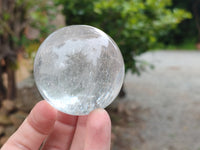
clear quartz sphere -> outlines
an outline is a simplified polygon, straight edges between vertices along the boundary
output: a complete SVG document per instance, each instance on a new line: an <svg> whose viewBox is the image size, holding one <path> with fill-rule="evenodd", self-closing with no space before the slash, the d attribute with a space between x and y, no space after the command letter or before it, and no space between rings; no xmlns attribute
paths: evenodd
<svg viewBox="0 0 200 150"><path fill-rule="evenodd" d="M34 76L37 87L43 98L51 105L58 110L65 113L73 115L84 115L88 114L93 110L97 108L104 108L110 104L117 96L121 88L124 77L124 60L118 47L111 37L110 37L102 31L94 27L86 25L72 25L59 29L48 36L40 46L36 55L34 63Z"/></svg>

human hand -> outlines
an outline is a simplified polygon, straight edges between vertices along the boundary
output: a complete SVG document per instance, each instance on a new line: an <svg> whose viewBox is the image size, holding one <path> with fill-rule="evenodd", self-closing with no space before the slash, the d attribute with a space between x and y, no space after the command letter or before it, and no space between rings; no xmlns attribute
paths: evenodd
<svg viewBox="0 0 200 150"><path fill-rule="evenodd" d="M29 115L18 129L8 140L3 146L0 150L36 150L40 148L42 143L44 142L44 145L42 146L42 150L110 150L111 128L111 124L109 116L105 110L99 109L95 110L86 116L73 116L65 114L61 112L57 111L52 107L45 101L41 101L34 107Z"/></svg>

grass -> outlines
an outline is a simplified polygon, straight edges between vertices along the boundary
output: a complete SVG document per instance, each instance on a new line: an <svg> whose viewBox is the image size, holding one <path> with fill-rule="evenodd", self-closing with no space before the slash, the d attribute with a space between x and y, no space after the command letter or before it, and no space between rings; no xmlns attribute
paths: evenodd
<svg viewBox="0 0 200 150"><path fill-rule="evenodd" d="M194 39L188 39L186 40L182 43L181 44L177 44L163 45L159 45L158 48L155 49L158 49L173 50L187 50L191 51L192 50L196 50L197 49L196 46L196 40Z"/></svg>
<svg viewBox="0 0 200 150"><path fill-rule="evenodd" d="M193 40L188 40L180 44L176 45L171 45L167 46L167 49L171 50L169 49L173 50L172 49L187 50L196 50L196 42Z"/></svg>

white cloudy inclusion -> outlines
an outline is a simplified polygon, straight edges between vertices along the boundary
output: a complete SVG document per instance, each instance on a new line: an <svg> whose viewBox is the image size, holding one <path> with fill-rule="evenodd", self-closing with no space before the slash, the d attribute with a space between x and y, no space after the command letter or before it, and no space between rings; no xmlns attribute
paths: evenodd
<svg viewBox="0 0 200 150"><path fill-rule="evenodd" d="M36 84L41 94L45 100L58 110L71 115L85 115L97 108L104 108L110 104L117 96L122 86L124 75L124 62L122 56L118 47L112 39L102 31L93 27L85 25L74 25L62 28L54 32L50 35L47 38L41 45L36 55L34 63L34 76Z"/></svg>

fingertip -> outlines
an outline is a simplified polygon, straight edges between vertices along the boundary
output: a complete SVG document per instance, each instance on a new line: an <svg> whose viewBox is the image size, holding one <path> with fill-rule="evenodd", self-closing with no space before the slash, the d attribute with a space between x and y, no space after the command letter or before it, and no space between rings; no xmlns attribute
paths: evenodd
<svg viewBox="0 0 200 150"><path fill-rule="evenodd" d="M87 150L92 149L106 150L110 148L111 132L111 121L109 115L106 110L102 109L97 109L93 111L88 115L87 126L87 135L88 133L86 140L86 145L85 149Z"/></svg>
<svg viewBox="0 0 200 150"><path fill-rule="evenodd" d="M105 109L99 108L94 110L89 114L88 119L89 117L88 121L94 122L91 124L95 125L94 120L97 120L95 121L97 125L95 126L102 124L103 124L110 127L111 126L111 122L110 117L108 113Z"/></svg>

